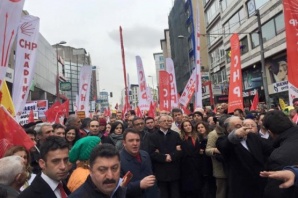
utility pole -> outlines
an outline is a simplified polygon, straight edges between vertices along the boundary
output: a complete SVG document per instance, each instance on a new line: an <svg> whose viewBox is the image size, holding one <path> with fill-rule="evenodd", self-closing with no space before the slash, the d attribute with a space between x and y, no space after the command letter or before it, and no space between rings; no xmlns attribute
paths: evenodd
<svg viewBox="0 0 298 198"><path fill-rule="evenodd" d="M265 60L263 38L261 24L261 20L260 16L259 9L257 9L255 15L257 16L258 30L259 38L260 48L261 62L262 76L264 92L265 96L265 100L267 107L268 111L271 107L271 103L268 90L267 77L265 69Z"/></svg>

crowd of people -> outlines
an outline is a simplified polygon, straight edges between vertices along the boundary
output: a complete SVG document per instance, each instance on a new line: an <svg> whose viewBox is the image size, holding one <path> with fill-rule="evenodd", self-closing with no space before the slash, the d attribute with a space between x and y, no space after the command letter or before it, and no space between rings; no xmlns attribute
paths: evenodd
<svg viewBox="0 0 298 198"><path fill-rule="evenodd" d="M157 117L137 117L132 109L123 116L120 111L108 118L100 114L95 115L91 118L80 119L77 115L70 115L64 124L42 122L38 121L23 126L27 134L36 144L32 149L28 150L21 145L14 145L6 150L4 156L0 156L0 198L11 197L30 198L34 197L55 198L109 197L114 198L180 198L290 198L298 197L298 168L294 165L298 165L298 127L292 117L279 110L272 110L260 112L244 112L240 109L236 109L232 114L227 114L227 104L218 104L215 112L208 108L204 109L199 108L189 115L184 114L180 108L173 108L171 112L161 112ZM293 103L298 113L298 104Z"/></svg>

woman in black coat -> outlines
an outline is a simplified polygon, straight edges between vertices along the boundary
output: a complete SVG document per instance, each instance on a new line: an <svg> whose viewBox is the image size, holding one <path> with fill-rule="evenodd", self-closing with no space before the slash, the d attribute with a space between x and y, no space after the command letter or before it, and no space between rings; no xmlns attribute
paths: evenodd
<svg viewBox="0 0 298 198"><path fill-rule="evenodd" d="M188 198L202 198L201 190L202 188L202 178L203 180L202 173L201 164L200 149L200 145L197 133L194 130L191 122L186 120L182 122L181 127L181 136L182 142L181 147L183 154L181 161L181 168L180 187L181 197Z"/></svg>

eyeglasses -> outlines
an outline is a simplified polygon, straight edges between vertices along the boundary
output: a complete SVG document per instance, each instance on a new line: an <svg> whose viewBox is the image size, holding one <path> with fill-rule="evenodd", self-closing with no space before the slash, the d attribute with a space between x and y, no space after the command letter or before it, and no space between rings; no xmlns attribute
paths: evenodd
<svg viewBox="0 0 298 198"><path fill-rule="evenodd" d="M140 126L145 124L143 123L138 123L134 124L136 126Z"/></svg>
<svg viewBox="0 0 298 198"><path fill-rule="evenodd" d="M250 128L258 127L256 125L252 124L245 124L242 126L247 127L252 127Z"/></svg>

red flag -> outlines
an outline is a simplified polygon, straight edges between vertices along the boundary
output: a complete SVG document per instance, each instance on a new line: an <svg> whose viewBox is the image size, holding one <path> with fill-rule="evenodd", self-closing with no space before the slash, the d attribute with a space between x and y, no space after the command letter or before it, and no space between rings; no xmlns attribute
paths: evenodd
<svg viewBox="0 0 298 198"><path fill-rule="evenodd" d="M291 107L292 105L292 101L294 98L298 98L298 92L297 94L298 86L298 81L297 74L298 76L297 57L297 50L298 36L297 38L298 27L297 22L298 18L297 5L297 1L291 0L283 0L284 10L284 21L286 34L285 39L286 37L287 55L287 63L283 61L278 62L280 70L283 64L283 67L287 67L288 81L288 85L289 103Z"/></svg>
<svg viewBox="0 0 298 198"><path fill-rule="evenodd" d="M108 106L107 112L107 116L111 116L110 106L109 108Z"/></svg>
<svg viewBox="0 0 298 198"><path fill-rule="evenodd" d="M64 115L67 116L69 115L69 100L66 100L64 103L59 106L59 112L57 113L62 114Z"/></svg>
<svg viewBox="0 0 298 198"><path fill-rule="evenodd" d="M232 113L235 109L239 109L243 110L243 105L242 80L241 59L240 50L240 46L238 34L233 34L230 40L231 46L231 59L230 76L229 87L228 108L228 113Z"/></svg>
<svg viewBox="0 0 298 198"><path fill-rule="evenodd" d="M155 109L153 104L151 101L149 111L148 110L148 115L149 117L153 117L154 119L155 115Z"/></svg>
<svg viewBox="0 0 298 198"><path fill-rule="evenodd" d="M33 109L31 109L29 114L28 123L34 122L34 114Z"/></svg>
<svg viewBox="0 0 298 198"><path fill-rule="evenodd" d="M136 116L138 117L142 117L142 114L138 105L135 110Z"/></svg>
<svg viewBox="0 0 298 198"><path fill-rule="evenodd" d="M59 101L56 101L45 113L48 122L55 122L57 117L57 115L59 111L59 106L61 105Z"/></svg>
<svg viewBox="0 0 298 198"><path fill-rule="evenodd" d="M181 107L184 113L188 115L191 114L190 110L186 107L182 105L181 106Z"/></svg>
<svg viewBox="0 0 298 198"><path fill-rule="evenodd" d="M160 85L159 92L159 98L160 102L159 107L160 105L160 111L170 111L171 109L171 94L170 79L169 75L166 71L162 70L160 70L159 73L159 81Z"/></svg>
<svg viewBox="0 0 298 198"><path fill-rule="evenodd" d="M259 99L258 92L256 92L256 93L253 100L250 110L253 111L251 110L256 110L259 103Z"/></svg>
<svg viewBox="0 0 298 198"><path fill-rule="evenodd" d="M34 146L34 143L29 137L21 126L14 120L3 106L1 106L0 109L0 115L1 119L0 126L0 158L2 157L4 153L7 149L8 148L14 145L21 145L25 147L28 150Z"/></svg>

